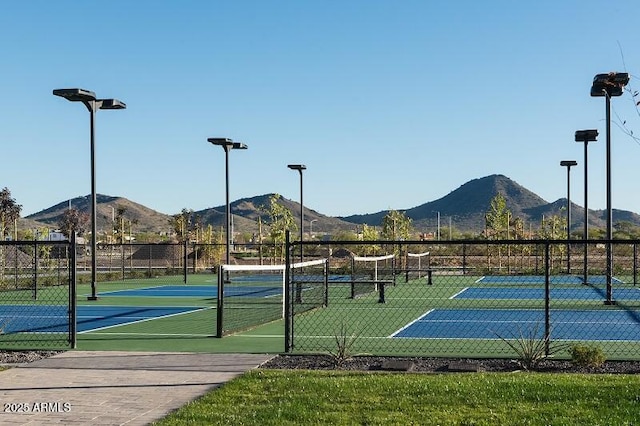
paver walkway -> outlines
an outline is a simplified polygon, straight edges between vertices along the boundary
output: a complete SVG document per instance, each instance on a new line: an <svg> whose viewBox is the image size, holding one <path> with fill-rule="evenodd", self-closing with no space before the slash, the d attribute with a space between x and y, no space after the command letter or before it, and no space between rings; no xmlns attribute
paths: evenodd
<svg viewBox="0 0 640 426"><path fill-rule="evenodd" d="M68 351L49 358L22 365L0 372L0 425L45 425L54 424L77 425L146 425L204 394L211 389L260 365L270 359L273 355L236 354L165 353Z"/></svg>

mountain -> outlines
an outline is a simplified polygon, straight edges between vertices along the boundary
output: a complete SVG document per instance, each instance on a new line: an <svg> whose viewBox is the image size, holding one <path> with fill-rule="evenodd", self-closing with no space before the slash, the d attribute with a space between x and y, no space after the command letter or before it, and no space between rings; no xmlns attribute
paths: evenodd
<svg viewBox="0 0 640 426"><path fill-rule="evenodd" d="M134 232L168 232L170 228L169 222L170 216L156 211L122 197L116 197L100 194L96 194L96 225L98 230L103 229L111 228L112 219L117 215L118 209L125 209L123 216L134 223ZM91 195L79 197L59 203L49 208L28 216L24 219L35 221L46 225L50 227L56 228L63 217L64 211L71 207L90 215L91 207Z"/></svg>
<svg viewBox="0 0 640 426"><path fill-rule="evenodd" d="M412 219L414 228L420 232L430 232L436 229L440 217L442 229L450 224L459 231L480 232L484 226L484 218L493 198L500 192L505 198L507 207L515 217L523 219L526 227L538 228L543 218L555 215L566 215L566 198L548 202L504 175L495 174L467 182L443 197L405 210L405 214ZM125 209L124 217L134 222L134 232L146 232L165 233L170 231L170 215L163 214L124 198L97 194L97 226L99 230L109 228L112 216L120 207ZM341 230L356 230L359 225L380 226L388 210L375 213L342 217L331 217L305 206L304 221L305 234L313 229L314 233L334 233ZM230 203L234 232L257 234L261 218L264 233L268 222L267 210L273 193L237 200ZM66 201L20 220L20 226L40 224L56 227L65 210L71 206L81 211L90 212L90 195ZM222 205L194 212L205 226L210 224L216 227L224 227L226 206ZM613 222L628 222L635 226L640 226L640 215L627 211L613 209ZM589 210L589 226L601 228L606 227L606 210ZM584 209L572 203L571 208L572 215L571 226L573 230L583 229ZM279 203L291 211L297 224L300 220L300 203L281 197Z"/></svg>
<svg viewBox="0 0 640 426"><path fill-rule="evenodd" d="M505 198L507 207L515 217L521 217L527 223L534 223L534 228L538 227L544 217L561 214L565 216L566 198L550 203L504 175L497 174L469 181L442 198L405 210L405 214L412 219L415 228L433 230L437 225L438 213L441 220L441 227L448 227L449 220L457 230L480 232L484 226L484 218L492 199L500 192ZM361 224L380 225L388 210L366 215L356 215L340 218L346 221ZM626 221L640 227L640 215L632 212L613 209L614 222ZM584 208L571 203L572 211L571 229L582 229L584 225ZM606 226L606 210L589 210L589 225L602 228Z"/></svg>
<svg viewBox="0 0 640 426"><path fill-rule="evenodd" d="M263 224L268 223L269 218L266 212L269 207L271 197L276 194L272 193L253 197L240 199L230 203L230 209L233 219L234 231L258 233L258 219L260 218ZM339 230L354 229L354 224L337 218L324 215L304 205L304 233L309 232L312 227L314 232L331 233ZM194 212L199 216L204 224L211 224L215 226L224 226L226 205L215 207ZM281 197L278 203L291 211L296 224L300 224L300 203Z"/></svg>
<svg viewBox="0 0 640 426"><path fill-rule="evenodd" d="M163 233L171 232L170 220L172 216L161 213L122 197L118 197L96 194L97 227L99 231L111 228L112 218L117 215L118 209L126 209L122 216L134 223L133 228L136 233L142 232ZM266 194L249 198L244 198L230 203L230 209L232 216L232 224L235 232L259 233L258 217L262 219L263 224L268 223L268 214L264 211L269 206L271 194ZM20 219L20 227L27 228L46 227L57 228L66 209L72 207L89 215L91 199L89 195L84 197L79 197L59 203L44 210ZM340 229L353 229L354 225L336 218L323 215L305 206L304 222L304 229L305 233L310 231L311 225L315 232L330 233ZM225 227L226 205L194 211L203 225L211 225L215 227ZM300 221L300 204L280 196L279 203L291 211L296 223Z"/></svg>

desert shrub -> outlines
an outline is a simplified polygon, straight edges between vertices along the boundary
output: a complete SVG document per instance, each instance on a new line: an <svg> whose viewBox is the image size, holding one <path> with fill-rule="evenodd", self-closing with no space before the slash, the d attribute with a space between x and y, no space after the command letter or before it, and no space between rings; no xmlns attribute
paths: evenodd
<svg viewBox="0 0 640 426"><path fill-rule="evenodd" d="M600 347L596 345L573 344L569 349L572 361L575 365L583 367L600 367L606 360L605 355Z"/></svg>

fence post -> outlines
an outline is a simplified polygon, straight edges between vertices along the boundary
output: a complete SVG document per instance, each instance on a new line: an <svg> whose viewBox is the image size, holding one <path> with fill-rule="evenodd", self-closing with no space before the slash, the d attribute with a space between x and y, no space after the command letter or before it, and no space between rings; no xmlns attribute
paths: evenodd
<svg viewBox="0 0 640 426"><path fill-rule="evenodd" d="M637 284L637 243L634 243L633 246L633 283L635 287Z"/></svg>
<svg viewBox="0 0 640 426"><path fill-rule="evenodd" d="M291 249L290 242L290 231L287 230L285 236L285 265L284 278L285 282L284 295L285 313L284 324L285 328L284 332L285 336L285 352L291 352L293 345L293 316L290 292L291 294L290 271L290 254Z"/></svg>
<svg viewBox="0 0 640 426"><path fill-rule="evenodd" d="M69 297L69 321L70 325L69 330L69 341L72 349L77 349L77 302L76 298L77 284L77 240L75 231L73 231L71 237L71 255L69 269L69 287L68 291Z"/></svg>
<svg viewBox="0 0 640 426"><path fill-rule="evenodd" d="M547 240L545 243L545 253L544 257L545 267L545 337L545 354L548 356L550 353L550 326L551 328L550 319L550 253L550 244Z"/></svg>
<svg viewBox="0 0 640 426"><path fill-rule="evenodd" d="M224 284L224 280L223 276L224 270L223 265L218 265L218 272L217 276L218 280L217 287L217 307L216 311L217 315L216 322L216 338L223 338L223 311L224 307L223 300Z"/></svg>
<svg viewBox="0 0 640 426"><path fill-rule="evenodd" d="M185 238L183 246L183 280L184 284L187 284L187 278L188 260L188 256L187 252L188 244L187 238Z"/></svg>

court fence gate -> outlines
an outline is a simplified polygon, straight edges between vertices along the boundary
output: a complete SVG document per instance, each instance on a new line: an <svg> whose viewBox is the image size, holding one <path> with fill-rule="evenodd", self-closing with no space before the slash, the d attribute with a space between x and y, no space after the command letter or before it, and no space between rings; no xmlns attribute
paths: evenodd
<svg viewBox="0 0 640 426"><path fill-rule="evenodd" d="M459 240L445 241L286 241L287 264L303 259L328 258L328 276L323 291L304 283L310 281L303 271L294 271L287 276L285 295L285 353L336 353L413 356L510 358L520 355L518 348L534 344L543 345L548 355L569 358L569 349L578 345L602 350L609 360L640 360L640 286L638 282L638 240Z"/></svg>
<svg viewBox="0 0 640 426"><path fill-rule="evenodd" d="M76 344L76 259L77 247L75 242L63 241L0 241L0 349L9 350L54 350L75 348Z"/></svg>

